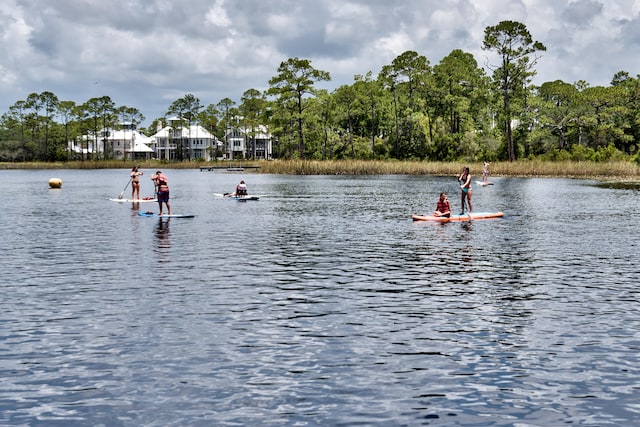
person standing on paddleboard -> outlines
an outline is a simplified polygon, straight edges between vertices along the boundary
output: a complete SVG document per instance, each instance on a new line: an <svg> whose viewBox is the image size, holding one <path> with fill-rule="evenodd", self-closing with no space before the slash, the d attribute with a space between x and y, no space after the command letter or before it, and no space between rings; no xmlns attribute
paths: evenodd
<svg viewBox="0 0 640 427"><path fill-rule="evenodd" d="M432 216L441 217L450 217L451 211L450 203L444 192L440 194L439 199L437 202L436 209Z"/></svg>
<svg viewBox="0 0 640 427"><path fill-rule="evenodd" d="M169 201L169 194L168 179L161 171L157 171L155 175L152 175L151 179L153 180L156 187L157 192L157 196L159 207L159 215L163 215L163 202L167 208L167 214L171 216L171 209Z"/></svg>
<svg viewBox="0 0 640 427"><path fill-rule="evenodd" d="M457 178L460 184L461 192L461 202L462 210L460 215L464 215L465 205L465 199L468 203L469 209L469 213L472 214L472 203L471 198L472 194L471 181L471 177L469 167L464 167L461 173Z"/></svg>
<svg viewBox="0 0 640 427"><path fill-rule="evenodd" d="M482 177L483 183L487 184L486 183L488 182L489 172L489 166L491 163L492 162L485 161L483 162Z"/></svg>
<svg viewBox="0 0 640 427"><path fill-rule="evenodd" d="M131 179L132 191L131 200L140 200L140 184L139 177L144 173L141 171L139 171L139 166L134 166L130 174ZM136 196L137 193L137 198Z"/></svg>

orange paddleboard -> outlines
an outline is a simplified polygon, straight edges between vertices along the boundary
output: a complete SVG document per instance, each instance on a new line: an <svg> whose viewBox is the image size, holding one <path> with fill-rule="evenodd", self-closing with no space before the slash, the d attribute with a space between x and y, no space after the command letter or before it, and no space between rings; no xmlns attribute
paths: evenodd
<svg viewBox="0 0 640 427"><path fill-rule="evenodd" d="M503 212L475 212L470 214L456 215L452 215L449 217L439 217L431 215L412 215L412 219L415 221L429 221L440 222L461 221L465 221L486 219L490 219L503 217Z"/></svg>

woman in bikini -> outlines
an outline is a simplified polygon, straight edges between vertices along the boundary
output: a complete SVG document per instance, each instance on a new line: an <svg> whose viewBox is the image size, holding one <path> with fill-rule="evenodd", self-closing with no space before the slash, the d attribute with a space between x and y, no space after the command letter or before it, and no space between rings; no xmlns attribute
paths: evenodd
<svg viewBox="0 0 640 427"><path fill-rule="evenodd" d="M465 199L468 203L469 209L469 213L472 213L472 204L471 197L472 199L471 177L469 167L464 167L461 173L458 177L458 181L460 182L461 194L461 200L462 210L461 215L464 214L465 206Z"/></svg>
<svg viewBox="0 0 640 427"><path fill-rule="evenodd" d="M131 200L140 200L140 184L139 177L144 173L141 171L139 171L139 166L134 166L130 174L131 180L132 189ZM136 196L137 193L137 198Z"/></svg>

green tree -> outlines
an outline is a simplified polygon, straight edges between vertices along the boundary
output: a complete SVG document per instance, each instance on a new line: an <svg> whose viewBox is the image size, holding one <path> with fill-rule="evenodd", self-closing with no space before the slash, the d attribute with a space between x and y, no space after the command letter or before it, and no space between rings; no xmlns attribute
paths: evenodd
<svg viewBox="0 0 640 427"><path fill-rule="evenodd" d="M87 153L93 153L93 157L98 157L99 148L99 137L102 136L103 146L103 153L106 157L106 134L114 109L114 104L107 95L102 97L95 97L88 100L79 106L78 113L81 120L85 123L84 128L91 131L93 138L93 144L89 147L87 139Z"/></svg>
<svg viewBox="0 0 640 427"><path fill-rule="evenodd" d="M197 119L200 124L211 133L211 135L215 138L218 133L219 135L218 126L219 121L218 117L220 113L217 108L215 104L209 104L198 113ZM212 150L211 155L215 159L223 154L218 152L218 147L214 146L210 149Z"/></svg>
<svg viewBox="0 0 640 427"><path fill-rule="evenodd" d="M121 106L116 108L114 112L120 122L118 127L122 128L126 136L127 125L129 125L132 133L136 129L138 124L145 120L144 116L136 107ZM132 146L128 147L132 159L134 159L135 154L133 150L133 141ZM123 147L124 149L124 154L123 158L126 159L127 147Z"/></svg>
<svg viewBox="0 0 640 427"><path fill-rule="evenodd" d="M339 119L339 126L344 139L343 151L350 150L350 152L348 157L355 158L354 136L354 127L355 111L358 107L358 101L354 87L350 85L342 85L333 94L334 99L337 110L340 115ZM344 157L344 151L340 156L340 157Z"/></svg>
<svg viewBox="0 0 640 427"><path fill-rule="evenodd" d="M567 135L572 123L576 119L577 109L576 105L578 92L576 86L559 80L551 82L547 82L541 85L538 91L538 95L541 100L540 107L540 114L539 119L542 127L550 129L552 135L556 136L558 141L557 149L565 149L567 145Z"/></svg>
<svg viewBox="0 0 640 427"><path fill-rule="evenodd" d="M70 138L69 127L70 123L75 117L76 104L73 101L65 100L64 101L60 101L57 107L57 114L61 119L64 127L65 133L65 146L67 149L67 159L70 159L71 153L69 145Z"/></svg>
<svg viewBox="0 0 640 427"><path fill-rule="evenodd" d="M30 144L27 145L29 151L38 159L43 160L43 149L41 145L40 134L40 112L43 107L43 99L38 93L32 93L27 96L25 103L25 108L30 111L25 115L26 122L31 135Z"/></svg>
<svg viewBox="0 0 640 427"><path fill-rule="evenodd" d="M229 145L228 135L231 132L232 118L237 115L237 111L235 108L236 102L228 98L224 98L217 103L217 109L220 115L221 123L221 128L222 136L224 140L225 148L225 152L229 157L232 151Z"/></svg>
<svg viewBox="0 0 640 427"><path fill-rule="evenodd" d="M44 155L46 159L51 160L55 160L55 148L51 154L49 151L49 129L51 125L53 114L56 110L59 103L59 100L57 96L51 92L47 91L40 93L39 97L40 97L44 112L45 113L42 119L44 123L45 134L44 137Z"/></svg>
<svg viewBox="0 0 640 427"><path fill-rule="evenodd" d="M241 119L249 144L249 152L248 154L250 158L256 158L256 138L255 138L266 112L267 102L264 94L256 89L248 89L243 94L241 98L241 103L238 108Z"/></svg>
<svg viewBox="0 0 640 427"><path fill-rule="evenodd" d="M186 120L188 125L188 140L186 143L181 136L178 146L178 160L182 161L185 157L183 153L187 152L187 160L191 160L192 148L186 145L190 144L191 138L191 130L192 124L197 117L202 108L199 98L196 97L192 94L186 94L183 98L179 98L172 103L167 112L167 115L174 115L179 119L177 123L181 124L182 120ZM182 131L180 133L182 136Z"/></svg>
<svg viewBox="0 0 640 427"><path fill-rule="evenodd" d="M376 136L380 134L381 120L383 119L382 108L383 103L382 99L384 93L378 80L372 78L372 72L370 71L363 75L357 75L353 78L355 79L354 88L358 97L361 101L366 114L362 117L360 125L363 129L367 129L366 133L362 135L369 134L371 155L375 156L375 150Z"/></svg>
<svg viewBox="0 0 640 427"><path fill-rule="evenodd" d="M586 107L584 110L586 124L591 136L590 141L590 146L595 149L625 141L631 137L625 134L624 124L618 120L627 114L626 108L622 103L625 93L624 88L617 86L605 87L601 86L588 87L581 91L580 96L582 101Z"/></svg>
<svg viewBox="0 0 640 427"><path fill-rule="evenodd" d="M620 71L614 75L611 84L612 86L621 88L623 93L622 104L625 108L626 114L619 118L617 126L625 129L625 131L629 138L625 138L623 149L628 154L637 153L638 144L640 141L640 74L634 78L630 76L628 72Z"/></svg>
<svg viewBox="0 0 640 427"><path fill-rule="evenodd" d="M219 121L218 117L220 113L215 104L210 104L202 109L198 115L198 119L199 123L207 129L212 135L216 135L218 125Z"/></svg>
<svg viewBox="0 0 640 427"><path fill-rule="evenodd" d="M27 149L25 137L25 131L26 101L21 100L13 104L9 109L9 111L2 116L2 125L4 129L11 130L19 127L19 144L17 157L21 155L23 161L25 161ZM11 132L7 134L15 134L15 132Z"/></svg>
<svg viewBox="0 0 640 427"><path fill-rule="evenodd" d="M512 108L513 101L517 96L524 97L526 88L530 81L531 77L535 75L534 67L538 59L536 52L545 51L546 47L541 43L534 40L524 24L513 21L502 21L498 25L485 28L483 44L483 50L494 50L500 56L501 64L493 69L493 79L502 96L503 103L502 107L505 127L507 135L508 157L510 161L514 161L516 157L513 135L512 122L514 115Z"/></svg>
<svg viewBox="0 0 640 427"><path fill-rule="evenodd" d="M451 160L455 156L463 153L468 156L475 157L477 149L477 131L483 128L481 121L488 104L488 78L483 70L478 65L472 54L456 49L440 61L433 69L433 83L430 88L432 92L429 102L434 112L431 124L441 119L448 135L443 135L433 144L434 156L437 160Z"/></svg>
<svg viewBox="0 0 640 427"><path fill-rule="evenodd" d="M424 87L431 73L429 62L425 56L419 55L414 51L406 51L394 59L390 65L383 66L378 78L385 88L391 92L394 115L394 127L395 153L396 159L416 155L424 156L424 138L422 139L421 148L416 147L414 138L415 138L416 113L421 114L424 106L424 99L418 95L426 93Z"/></svg>
<svg viewBox="0 0 640 427"><path fill-rule="evenodd" d="M276 98L276 105L285 111L289 112L292 105L295 108L293 118L297 125L298 154L301 158L305 158L304 123L303 113L304 109L304 96L315 94L314 84L321 81L329 81L331 78L329 72L318 70L312 67L311 60L295 58L291 58L286 61L282 62L278 68L278 74L269 80L270 87L266 93Z"/></svg>

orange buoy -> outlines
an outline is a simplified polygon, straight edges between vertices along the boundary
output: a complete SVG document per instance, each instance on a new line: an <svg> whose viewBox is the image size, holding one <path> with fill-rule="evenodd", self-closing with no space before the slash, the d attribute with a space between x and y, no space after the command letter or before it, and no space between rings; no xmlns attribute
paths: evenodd
<svg viewBox="0 0 640 427"><path fill-rule="evenodd" d="M51 188L61 188L62 184L62 180L58 178L52 178L50 179L49 179L48 183L50 187Z"/></svg>

